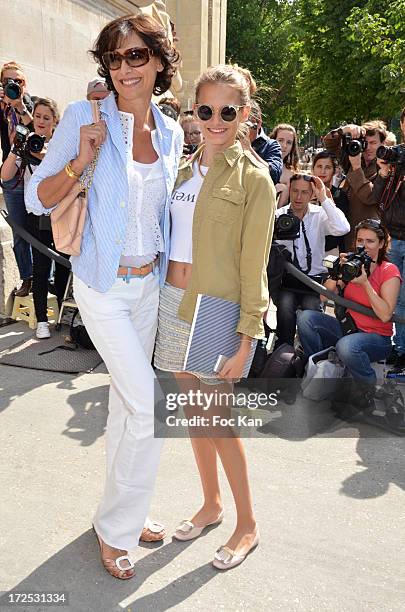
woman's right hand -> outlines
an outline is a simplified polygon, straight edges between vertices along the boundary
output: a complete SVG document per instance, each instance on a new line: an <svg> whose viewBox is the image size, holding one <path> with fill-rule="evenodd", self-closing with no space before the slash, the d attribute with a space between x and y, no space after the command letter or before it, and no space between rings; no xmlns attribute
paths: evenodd
<svg viewBox="0 0 405 612"><path fill-rule="evenodd" d="M88 164L92 162L95 157L98 147L102 145L106 137L106 122L102 120L98 122L88 125L81 126L80 131L79 154L77 158L72 163L72 170L81 174L88 165Z"/></svg>

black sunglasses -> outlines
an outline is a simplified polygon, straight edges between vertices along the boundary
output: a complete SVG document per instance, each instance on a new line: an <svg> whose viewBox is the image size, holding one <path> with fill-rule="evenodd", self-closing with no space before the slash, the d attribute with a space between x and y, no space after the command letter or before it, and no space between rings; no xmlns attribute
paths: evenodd
<svg viewBox="0 0 405 612"><path fill-rule="evenodd" d="M360 222L356 225L355 230L362 229L367 229L367 225L374 229L378 230L381 229L381 223L379 220L375 219L365 219Z"/></svg>
<svg viewBox="0 0 405 612"><path fill-rule="evenodd" d="M314 178L312 175L302 174L295 174L291 176L290 181L290 182L301 179L308 182L315 183Z"/></svg>
<svg viewBox="0 0 405 612"><path fill-rule="evenodd" d="M122 54L117 51L107 51L102 56L102 60L105 66L109 70L117 70L121 68L122 61L125 60L128 66L137 68L147 64L150 60L150 58L153 54L152 49L135 47L127 50Z"/></svg>
<svg viewBox="0 0 405 612"><path fill-rule="evenodd" d="M237 116L239 110L245 106L241 105L225 105L216 111L211 105L205 104L196 105L196 114L199 119L203 121L207 121L211 119L215 112L219 112L221 119L226 122L231 122L235 120Z"/></svg>

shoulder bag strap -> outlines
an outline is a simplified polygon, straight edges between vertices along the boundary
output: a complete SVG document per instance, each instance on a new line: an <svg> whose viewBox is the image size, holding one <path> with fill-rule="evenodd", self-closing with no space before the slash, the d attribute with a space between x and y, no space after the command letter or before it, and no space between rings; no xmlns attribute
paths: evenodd
<svg viewBox="0 0 405 612"><path fill-rule="evenodd" d="M93 178L93 176L97 163L101 147L98 147L96 154L92 162L88 165L83 174L81 180L81 184L84 191L88 191L90 189ZM91 105L93 122L96 123L100 120L100 112L99 101L92 100L90 103Z"/></svg>

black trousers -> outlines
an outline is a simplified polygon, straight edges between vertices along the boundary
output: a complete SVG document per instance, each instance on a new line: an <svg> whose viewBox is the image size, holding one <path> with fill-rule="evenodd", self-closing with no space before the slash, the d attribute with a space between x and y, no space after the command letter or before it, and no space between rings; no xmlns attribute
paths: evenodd
<svg viewBox="0 0 405 612"><path fill-rule="evenodd" d="M32 247L33 270L32 291L36 315L38 322L47 322L47 306L48 284L52 261L49 257ZM54 245L52 231L39 229L40 217L30 213L28 217L27 227L29 232L43 244L56 250ZM55 272L54 283L57 300L60 308L70 271L69 269L55 262ZM60 253L63 256L69 259L68 255Z"/></svg>
<svg viewBox="0 0 405 612"><path fill-rule="evenodd" d="M282 344L287 343L293 346L296 329L297 311L299 306L303 310L311 310L322 311L319 295L315 293L299 293L285 289L281 289L277 298L277 328L276 333L277 337L276 348Z"/></svg>

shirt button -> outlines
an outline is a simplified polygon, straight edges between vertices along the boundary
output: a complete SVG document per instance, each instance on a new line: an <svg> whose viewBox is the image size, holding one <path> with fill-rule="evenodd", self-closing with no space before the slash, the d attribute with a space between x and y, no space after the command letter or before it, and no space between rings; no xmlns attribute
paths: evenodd
<svg viewBox="0 0 405 612"><path fill-rule="evenodd" d="M126 205L124 201L121 201L120 203L120 207L123 208L125 208Z"/></svg>
<svg viewBox="0 0 405 612"><path fill-rule="evenodd" d="M122 240L118 239L116 241L117 246L118 244L119 246L122 242Z"/></svg>

